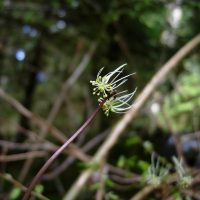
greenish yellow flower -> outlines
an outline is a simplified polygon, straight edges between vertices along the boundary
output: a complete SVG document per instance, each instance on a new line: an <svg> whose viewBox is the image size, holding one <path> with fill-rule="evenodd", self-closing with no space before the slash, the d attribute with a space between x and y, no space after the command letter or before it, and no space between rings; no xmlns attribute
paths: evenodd
<svg viewBox="0 0 200 200"><path fill-rule="evenodd" d="M174 155L172 158L175 165L176 170L179 176L179 178L178 183L180 187L184 188L189 186L192 182L192 178L186 171L183 166L182 161L182 160L179 161Z"/></svg>
<svg viewBox="0 0 200 200"><path fill-rule="evenodd" d="M93 92L94 96L95 94L100 95L101 95L102 93L103 97L107 97L110 93L116 90L116 89L127 81L127 77L128 77L134 74L134 73L127 75L118 79L117 79L119 76L123 71L124 67L126 64L124 64L122 65L113 71L103 76L101 76L101 72L103 71L103 68L101 68L97 75L96 80L94 81L90 81L93 86L94 86Z"/></svg>
<svg viewBox="0 0 200 200"><path fill-rule="evenodd" d="M102 102L106 96L107 98L109 94L111 97L107 99L102 108L105 114L108 116L110 112L121 113L123 113L129 110L132 106L130 103L130 101L134 95L136 91L136 89L131 93L127 93L127 91L118 92L117 90L119 86L120 86L126 82L128 77L134 74L134 73L121 77L120 76L124 69L125 63L113 71L103 76L101 76L101 74L103 70L103 67L98 73L95 81L90 81L93 86L94 86L93 92L94 96L96 94L101 97L99 97L98 102Z"/></svg>
<svg viewBox="0 0 200 200"><path fill-rule="evenodd" d="M151 159L151 164L149 168L148 169L147 174L145 178L146 182L149 184L153 185L154 187L158 187L166 177L168 175L169 171L170 170L166 167L160 166L160 163L158 159L157 160L155 163L155 157L153 153Z"/></svg>
<svg viewBox="0 0 200 200"><path fill-rule="evenodd" d="M110 112L119 113L124 113L130 109L133 106L129 104L129 102L132 98L134 95L136 91L136 88L132 93L126 94L125 95L121 95L122 93L126 93L128 91L122 91L124 92L117 93L113 96L110 97L104 104L102 108L105 114L108 116ZM103 100L103 99L101 96L99 99L99 102L102 102Z"/></svg>

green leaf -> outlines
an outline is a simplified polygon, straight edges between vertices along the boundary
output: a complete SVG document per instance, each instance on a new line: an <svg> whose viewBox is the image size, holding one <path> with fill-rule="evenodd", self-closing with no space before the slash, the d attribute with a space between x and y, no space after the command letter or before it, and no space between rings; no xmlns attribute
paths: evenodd
<svg viewBox="0 0 200 200"><path fill-rule="evenodd" d="M145 161L142 161L142 160L138 162L138 166L143 172L147 171L148 167L149 167L149 163Z"/></svg>
<svg viewBox="0 0 200 200"><path fill-rule="evenodd" d="M143 144L143 146L146 152L151 153L152 153L154 148L152 143L149 141L145 141Z"/></svg>
<svg viewBox="0 0 200 200"><path fill-rule="evenodd" d="M119 200L119 196L113 193L114 192L110 192L106 194L106 200Z"/></svg>
<svg viewBox="0 0 200 200"><path fill-rule="evenodd" d="M40 184L36 185L36 186L34 190L36 193L42 193L44 190L44 186Z"/></svg>
<svg viewBox="0 0 200 200"><path fill-rule="evenodd" d="M128 137L126 141L126 146L133 146L139 144L141 141L140 137L136 135L133 136L129 137Z"/></svg>
<svg viewBox="0 0 200 200"><path fill-rule="evenodd" d="M105 181L106 185L110 187L114 187L115 183L110 179L108 177Z"/></svg>
<svg viewBox="0 0 200 200"><path fill-rule="evenodd" d="M121 155L118 160L117 165L118 167L123 168L125 166L126 160L125 156Z"/></svg>
<svg viewBox="0 0 200 200"><path fill-rule="evenodd" d="M21 193L21 189L17 188L15 188L11 191L10 195L10 199L13 200L17 199L20 195Z"/></svg>

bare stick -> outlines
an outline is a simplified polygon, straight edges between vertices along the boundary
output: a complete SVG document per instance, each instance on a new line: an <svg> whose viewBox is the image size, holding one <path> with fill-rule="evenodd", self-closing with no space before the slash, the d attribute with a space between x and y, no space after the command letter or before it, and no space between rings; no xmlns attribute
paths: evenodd
<svg viewBox="0 0 200 200"><path fill-rule="evenodd" d="M52 124L56 117L65 98L68 89L71 88L76 81L83 72L84 70L87 66L96 48L97 44L96 42L93 42L88 50L83 57L80 63L70 77L68 78L67 79L62 86L60 93L57 96L48 116L46 121L47 121L48 124ZM25 163L19 176L19 180L23 181L28 173L31 166L32 166L33 160L34 159L28 159ZM46 136L48 132L49 127L47 126L43 126L40 131L39 134L42 138L46 138Z"/></svg>
<svg viewBox="0 0 200 200"><path fill-rule="evenodd" d="M93 158L93 162L95 162L99 163L102 158L109 153L110 150L115 144L118 141L124 130L131 121L133 118L137 116L137 114L144 104L153 92L166 77L171 70L176 67L179 62L189 53L200 43L200 34L199 34L187 43L168 61L164 64L161 68L153 77L140 94L136 100L133 107L128 111L118 123L114 126L113 130L94 156ZM93 171L92 169L87 169L89 170L84 171L78 178L76 182L72 185L70 189L63 199L64 200L72 200L76 198L76 197L91 175Z"/></svg>
<svg viewBox="0 0 200 200"><path fill-rule="evenodd" d="M47 121L36 115L23 106L22 104L12 97L4 92L3 89L0 88L0 98L4 99L7 102L11 105L21 114L30 120L35 124L39 126L40 127L48 127L48 130L51 131L51 132L55 138L61 142L64 142L66 139L65 135L57 129L49 124Z"/></svg>
<svg viewBox="0 0 200 200"><path fill-rule="evenodd" d="M93 42L91 45L90 49L88 51L84 56L82 60L73 73L64 83L61 90L56 99L51 110L47 119L47 122L51 124L54 120L57 115L58 112L65 98L67 90L72 86L82 73L88 64L96 48L97 44L96 42ZM44 138L46 136L48 129L48 127L44 127L40 135Z"/></svg>
<svg viewBox="0 0 200 200"><path fill-rule="evenodd" d="M130 199L132 200L142 200L143 199L150 193L154 190L156 189L153 185L149 185L145 187L141 190L134 196Z"/></svg>
<svg viewBox="0 0 200 200"><path fill-rule="evenodd" d="M0 98L4 99L5 101L11 105L20 113L26 117L30 120L35 124L42 128L42 127L46 127L50 128L48 129L56 139L63 143L65 142L67 138L66 137L62 132L47 122L47 121L40 117L36 115L24 107L22 104L12 97L4 92L3 89L0 88ZM86 155L77 147L75 145L71 144L69 150L70 154L72 154L78 158L82 160L88 160Z"/></svg>
<svg viewBox="0 0 200 200"><path fill-rule="evenodd" d="M6 148L10 150L30 150L28 151L33 150L31 151L36 150L42 150L47 151L54 152L60 147L55 145L48 142L42 143L40 142L35 144L29 143L19 143L11 142L3 140L0 140L0 147ZM64 152L67 154L67 151Z"/></svg>
<svg viewBox="0 0 200 200"><path fill-rule="evenodd" d="M8 162L22 160L29 158L38 157L43 157L48 154L47 153L46 151L32 151L30 152L23 153L8 155L1 155L0 158L0 162Z"/></svg>
<svg viewBox="0 0 200 200"><path fill-rule="evenodd" d="M108 171L108 167L105 166L105 159L101 161L100 165L99 176L100 176L99 179L100 179L99 182L99 186L95 196L95 200L101 200L105 199L103 198L105 195L105 175L107 175Z"/></svg>
<svg viewBox="0 0 200 200"><path fill-rule="evenodd" d="M45 174L43 177L43 180L50 180L54 179L61 173L66 170L69 166L73 164L73 163L76 159L75 157L71 155L72 156L70 156L62 163L56 168L50 172ZM103 133L99 134L98 134L92 139L83 146L82 149L83 152L86 152L97 146L98 144L99 143L105 138L108 132L108 130L104 131Z"/></svg>

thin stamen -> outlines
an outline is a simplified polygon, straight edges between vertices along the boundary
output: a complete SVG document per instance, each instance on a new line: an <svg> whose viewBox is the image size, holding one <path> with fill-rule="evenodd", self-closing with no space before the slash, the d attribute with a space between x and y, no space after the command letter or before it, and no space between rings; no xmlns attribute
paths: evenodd
<svg viewBox="0 0 200 200"><path fill-rule="evenodd" d="M104 68L100 69L97 75L96 81L90 81L94 87L93 92L93 94L99 95L102 95L102 97L100 96L98 100L100 102L101 102L105 99L103 97L107 97L109 94L114 93L114 95L106 101L103 107L104 113L108 116L110 112L120 113L124 113L133 106L129 104L129 102L133 96L135 94L136 90L129 94L125 94L129 91L126 90L119 92L116 91L117 88L122 85L127 81L127 78L135 73L130 74L119 78L123 71L126 64L123 64L113 71L106 74L107 75L101 76L101 74Z"/></svg>
<svg viewBox="0 0 200 200"><path fill-rule="evenodd" d="M116 78L124 71L122 70L120 71L118 71L118 73L115 77L111 82L111 85L115 79L116 81Z"/></svg>
<svg viewBox="0 0 200 200"><path fill-rule="evenodd" d="M126 79L124 80L122 80L121 83L119 83L116 87L116 83L113 87L115 89L117 88L126 82L128 80Z"/></svg>
<svg viewBox="0 0 200 200"><path fill-rule="evenodd" d="M97 75L97 77L99 77L104 68L104 67L100 69Z"/></svg>
<svg viewBox="0 0 200 200"><path fill-rule="evenodd" d="M121 71L119 71L116 69L115 71L111 72L109 72L106 76L108 81L115 73L119 73L118 74L117 76L121 73L123 72L123 68ZM116 77L114 78L115 80L116 78ZM112 82L111 81L111 83L112 83Z"/></svg>
<svg viewBox="0 0 200 200"><path fill-rule="evenodd" d="M118 100L122 103L114 107L118 108L124 105L131 106L131 105L126 102L125 102Z"/></svg>
<svg viewBox="0 0 200 200"><path fill-rule="evenodd" d="M136 73L132 73L132 74L127 75L119 79L112 84L114 84L125 78L126 78Z"/></svg>

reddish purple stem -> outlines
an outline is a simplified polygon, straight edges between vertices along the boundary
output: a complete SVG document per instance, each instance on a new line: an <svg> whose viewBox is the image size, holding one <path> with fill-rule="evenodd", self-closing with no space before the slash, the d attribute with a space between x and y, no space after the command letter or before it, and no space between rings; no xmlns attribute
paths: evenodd
<svg viewBox="0 0 200 200"><path fill-rule="evenodd" d="M65 148L79 136L90 124L94 119L99 111L102 107L106 101L106 100L110 98L113 94L111 94L102 101L97 108L87 120L70 138L50 157L45 163L35 176L27 189L24 195L22 200L28 200L29 196L30 196L31 192L39 181L40 181L42 176L47 169L56 158L63 152Z"/></svg>

